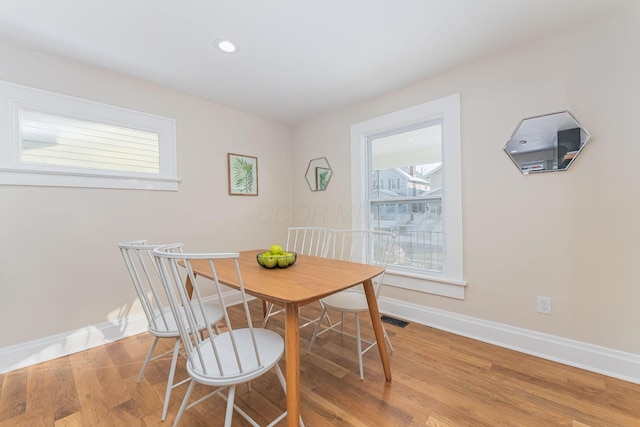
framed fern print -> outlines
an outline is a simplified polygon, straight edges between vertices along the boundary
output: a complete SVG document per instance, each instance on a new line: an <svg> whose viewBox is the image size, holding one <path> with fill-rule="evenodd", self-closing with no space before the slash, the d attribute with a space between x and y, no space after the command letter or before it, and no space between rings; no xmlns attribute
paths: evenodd
<svg viewBox="0 0 640 427"><path fill-rule="evenodd" d="M258 161L257 157L228 153L229 188L229 195L258 196Z"/></svg>

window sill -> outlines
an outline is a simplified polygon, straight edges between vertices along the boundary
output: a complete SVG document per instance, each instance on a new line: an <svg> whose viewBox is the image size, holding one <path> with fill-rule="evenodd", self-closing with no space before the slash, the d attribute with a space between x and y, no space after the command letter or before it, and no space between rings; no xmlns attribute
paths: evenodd
<svg viewBox="0 0 640 427"><path fill-rule="evenodd" d="M168 191L178 191L179 179L172 179L156 177L132 177L108 175L98 175L35 171L31 170L13 170L6 168L0 168L0 185L7 185L52 186L72 187L126 189L134 189Z"/></svg>
<svg viewBox="0 0 640 427"><path fill-rule="evenodd" d="M384 284L386 285L405 289L463 300L467 282L453 279L442 276L432 276L413 274L405 272L396 271L387 269L384 279Z"/></svg>

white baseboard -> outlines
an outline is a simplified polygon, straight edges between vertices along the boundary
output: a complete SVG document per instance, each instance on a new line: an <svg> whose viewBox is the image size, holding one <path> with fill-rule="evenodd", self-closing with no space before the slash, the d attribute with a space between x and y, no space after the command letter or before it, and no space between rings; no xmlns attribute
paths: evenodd
<svg viewBox="0 0 640 427"><path fill-rule="evenodd" d="M435 328L539 357L634 383L640 384L640 355L607 348L498 323L413 304L389 298L380 297L380 310L386 314Z"/></svg>
<svg viewBox="0 0 640 427"><path fill-rule="evenodd" d="M638 384L640 384L640 355L620 351L515 327L387 298L381 296L379 309L386 314L510 349ZM146 319L141 313L114 321L106 322L0 349L0 373L11 371L102 345L146 331L147 327ZM232 291L224 295L232 299L239 294Z"/></svg>
<svg viewBox="0 0 640 427"><path fill-rule="evenodd" d="M0 373L11 371L95 347L143 332L147 330L147 320L143 313L114 321L88 326L75 330L7 347L0 349Z"/></svg>
<svg viewBox="0 0 640 427"><path fill-rule="evenodd" d="M75 330L7 347L0 349L0 374L36 364L85 350L102 345L147 331L147 321L145 315L141 313L112 321L88 326ZM223 295L228 304L235 304L240 302L239 293L235 291L229 291ZM208 298L208 300L214 301L218 298Z"/></svg>

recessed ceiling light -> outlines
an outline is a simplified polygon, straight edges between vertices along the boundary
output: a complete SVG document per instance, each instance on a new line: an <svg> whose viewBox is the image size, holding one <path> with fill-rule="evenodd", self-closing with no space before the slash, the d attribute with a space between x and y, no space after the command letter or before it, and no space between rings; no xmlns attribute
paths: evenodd
<svg viewBox="0 0 640 427"><path fill-rule="evenodd" d="M232 40L223 38L222 38L214 40L214 44L217 48L223 52L228 53L232 53L237 52L237 48L236 44Z"/></svg>

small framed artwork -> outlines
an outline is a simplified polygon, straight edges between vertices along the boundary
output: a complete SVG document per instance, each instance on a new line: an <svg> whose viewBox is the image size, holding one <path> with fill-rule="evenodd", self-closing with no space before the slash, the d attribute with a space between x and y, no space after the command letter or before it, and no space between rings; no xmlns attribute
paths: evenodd
<svg viewBox="0 0 640 427"><path fill-rule="evenodd" d="M331 169L320 167L316 167L316 190L318 191L322 191L326 190L329 178L330 170Z"/></svg>
<svg viewBox="0 0 640 427"><path fill-rule="evenodd" d="M258 161L257 157L228 153L229 195L258 196Z"/></svg>

